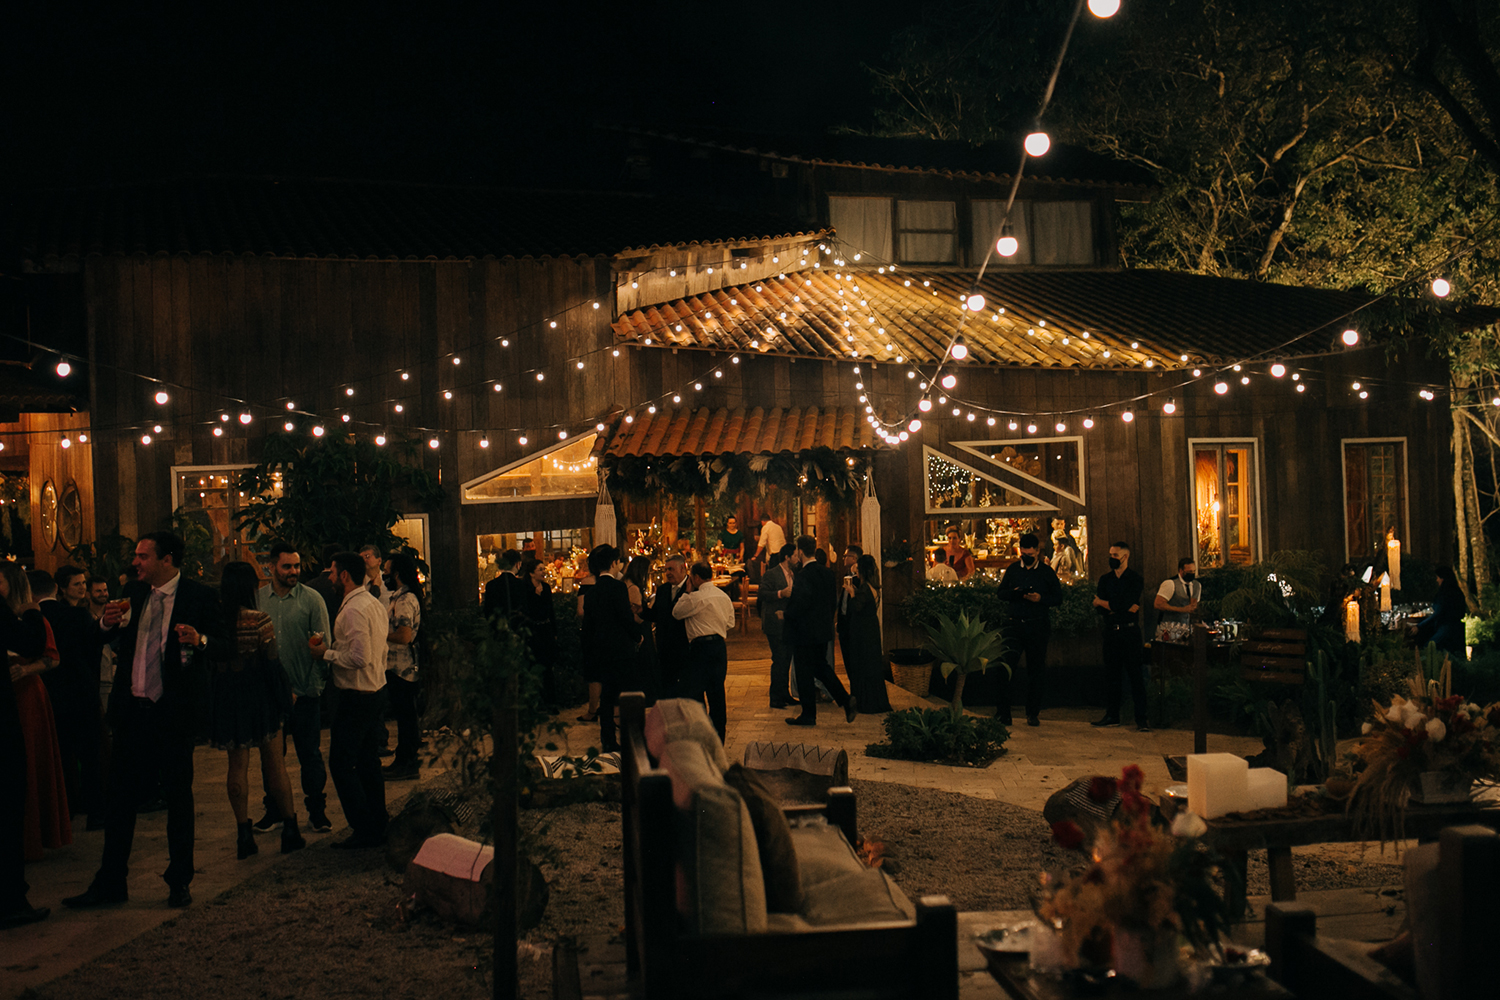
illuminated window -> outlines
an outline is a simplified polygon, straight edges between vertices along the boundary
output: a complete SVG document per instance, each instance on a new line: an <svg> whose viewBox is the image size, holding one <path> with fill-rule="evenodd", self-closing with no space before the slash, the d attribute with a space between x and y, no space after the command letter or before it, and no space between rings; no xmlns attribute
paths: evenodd
<svg viewBox="0 0 1500 1000"><path fill-rule="evenodd" d="M1003 507L1007 512L1024 511L1048 511L1057 509L1032 495L1010 486L963 463L924 446L924 482L926 513L956 512L989 513Z"/></svg>
<svg viewBox="0 0 1500 1000"><path fill-rule="evenodd" d="M173 510L204 528L212 548L212 556L204 570L215 580L223 566L232 561L257 562L251 545L257 535L238 527L238 520L246 504L245 494L237 487L241 472L253 467L248 465L227 465L223 466L173 466Z"/></svg>
<svg viewBox="0 0 1500 1000"><path fill-rule="evenodd" d="M1084 503L1083 446L1081 437L1056 437L1052 438L1030 438L1014 440L967 441L951 442L953 446L983 459L1077 503Z"/></svg>
<svg viewBox="0 0 1500 1000"><path fill-rule="evenodd" d="M1367 440L1357 439L1343 441L1344 488L1347 558L1354 559L1375 556L1387 529L1394 528L1398 538L1407 536L1406 460L1404 439Z"/></svg>
<svg viewBox="0 0 1500 1000"><path fill-rule="evenodd" d="M598 494L598 460L592 453L598 435L592 433L559 444L493 472L464 484L462 488L462 503L503 502Z"/></svg>
<svg viewBox="0 0 1500 1000"><path fill-rule="evenodd" d="M1259 560L1255 478L1255 442L1201 442L1189 442L1193 461L1196 558L1200 569L1249 564Z"/></svg>

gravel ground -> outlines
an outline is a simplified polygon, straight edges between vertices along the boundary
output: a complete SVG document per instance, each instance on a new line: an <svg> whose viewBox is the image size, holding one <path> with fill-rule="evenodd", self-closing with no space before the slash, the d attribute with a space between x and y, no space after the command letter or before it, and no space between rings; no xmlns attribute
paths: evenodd
<svg viewBox="0 0 1500 1000"><path fill-rule="evenodd" d="M319 844L214 900L194 904L184 915L30 994L33 998L244 998L378 996L390 998L488 998L489 937L484 933L453 928L425 914L403 923L398 912L403 880L371 852L335 852ZM884 844L896 868L892 874L908 895L946 894L961 911L1024 908L1038 869L1067 870L1078 858L1054 846L1040 814L996 801L881 782L855 782L861 831ZM551 895L544 919L521 946L522 995L539 1000L550 997L550 942L559 936L610 933L623 926L619 805L590 803L522 812L523 822L543 835L551 857L542 867ZM1299 888L1322 889L1400 884L1400 866L1391 852L1361 854L1355 844L1294 852ZM1267 892L1264 862L1251 858L1250 894Z"/></svg>

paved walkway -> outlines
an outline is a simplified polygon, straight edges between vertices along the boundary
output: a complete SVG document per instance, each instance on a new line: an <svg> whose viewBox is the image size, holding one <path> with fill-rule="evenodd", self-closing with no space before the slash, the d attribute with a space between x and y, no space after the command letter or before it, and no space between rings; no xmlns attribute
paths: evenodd
<svg viewBox="0 0 1500 1000"><path fill-rule="evenodd" d="M762 635L732 636L727 688L729 721L727 745L732 760L741 758L747 742L769 740L843 747L849 754L851 777L894 782L996 799L1039 811L1048 796L1078 776L1116 773L1133 762L1146 770L1148 788L1159 788L1170 782L1161 756L1191 752L1192 732L1172 730L1141 734L1130 728L1099 730L1088 725L1100 709L1044 710L1040 728L1014 727L1006 754L985 769L944 767L866 757L864 746L883 740L882 715L859 715L851 725L833 705L821 712L815 729L792 729L782 722L791 712L767 709L769 660ZM83 912L66 910L59 900L85 890L98 864L104 834L75 830L74 843L27 867L33 905L52 907L50 919L0 935L0 997L11 997L64 974L180 914L166 906L166 888L159 875L166 867L165 811L139 817L129 880L130 901L122 906ZM276 864L280 858L277 833L258 835L261 853L244 861L236 860L234 823L225 795L226 754L203 747L195 752L196 877L192 887L195 907ZM565 751L579 753L598 738L598 726L574 722L581 705L560 715L570 724ZM311 847L349 835L336 796L330 786L328 812L335 829L331 835L306 834ZM1260 751L1259 741L1211 736L1210 750L1247 754ZM892 708L944 704L888 685ZM391 798L406 794L414 782L388 784ZM286 757L294 789L299 787L295 753ZM258 800L258 767L252 759L252 800Z"/></svg>

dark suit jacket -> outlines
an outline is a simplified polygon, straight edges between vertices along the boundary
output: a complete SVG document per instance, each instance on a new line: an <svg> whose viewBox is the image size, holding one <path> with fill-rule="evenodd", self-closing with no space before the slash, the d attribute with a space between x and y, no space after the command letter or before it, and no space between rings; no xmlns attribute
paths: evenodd
<svg viewBox="0 0 1500 1000"><path fill-rule="evenodd" d="M837 583L833 571L810 560L797 571L785 612L785 638L792 645L799 646L830 642L834 637L834 621Z"/></svg>
<svg viewBox="0 0 1500 1000"><path fill-rule="evenodd" d="M191 734L195 728L200 695L204 688L208 660L228 660L234 653L231 637L222 616L220 597L216 591L204 584L183 578L179 582L163 650L162 680L163 692L161 703L175 729L182 734ZM106 641L119 637L116 673L110 699L110 712L115 715L132 696L131 685L139 627L152 587L141 581L133 581L125 585L121 596L131 600L131 619L125 627L101 632ZM191 626L208 639L208 645L183 664L175 627L180 624Z"/></svg>
<svg viewBox="0 0 1500 1000"><path fill-rule="evenodd" d="M86 608L73 606L61 600L49 599L38 603L42 614L51 626L59 656L59 665L42 675L55 711L60 714L74 712L91 707L96 716L99 690L99 666L104 639L97 622Z"/></svg>
<svg viewBox="0 0 1500 1000"><path fill-rule="evenodd" d="M685 620L674 618L672 611L680 595L673 595L677 588L668 583L663 583L656 591L652 604L642 610L642 619L653 623L655 627L655 640L658 657L663 669L665 680L674 680L686 662L688 646Z"/></svg>
<svg viewBox="0 0 1500 1000"><path fill-rule="evenodd" d="M582 644L582 655L599 666L607 678L620 679L620 672L627 671L633 665L640 635L631 609L626 584L610 576L597 577L596 583L585 592Z"/></svg>
<svg viewBox="0 0 1500 1000"><path fill-rule="evenodd" d="M507 571L499 574L485 585L482 600L482 612L487 617L492 617L497 614L506 615L514 624L526 606L526 595L521 588L522 582L514 573Z"/></svg>

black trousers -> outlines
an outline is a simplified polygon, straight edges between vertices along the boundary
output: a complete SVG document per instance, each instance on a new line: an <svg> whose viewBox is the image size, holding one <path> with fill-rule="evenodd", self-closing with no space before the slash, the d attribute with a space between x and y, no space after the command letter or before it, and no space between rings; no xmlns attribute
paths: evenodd
<svg viewBox="0 0 1500 1000"><path fill-rule="evenodd" d="M796 644L793 651L801 709L800 717L811 722L816 722L817 698L815 682L821 681L835 702L841 707L847 704L849 695L827 659L827 640Z"/></svg>
<svg viewBox="0 0 1500 1000"><path fill-rule="evenodd" d="M1122 705L1122 677L1129 680L1137 725L1147 725L1149 717L1143 667L1144 659L1141 632L1137 624L1115 625L1105 623L1102 632L1102 652L1105 674L1107 716L1119 719Z"/></svg>
<svg viewBox="0 0 1500 1000"><path fill-rule="evenodd" d="M766 633L767 640L771 655L769 699L773 705L784 704L790 700L789 682L792 654L791 648L782 635Z"/></svg>
<svg viewBox="0 0 1500 1000"><path fill-rule="evenodd" d="M83 698L72 697L53 704L60 754L68 785L70 809L74 814L85 813L96 820L102 817L104 810L102 771L100 760L100 718L98 698L86 694Z"/></svg>
<svg viewBox="0 0 1500 1000"><path fill-rule="evenodd" d="M385 803L385 784L379 757L386 731L382 720L387 703L387 691L383 688L372 693L347 689L327 689L335 692L338 708L330 729L330 747L328 768L345 815L356 838L378 840L384 837L388 816Z"/></svg>
<svg viewBox="0 0 1500 1000"><path fill-rule="evenodd" d="M108 894L125 891L138 807L154 790L159 775L161 797L166 801L169 863L163 877L170 887L187 886L194 878L193 735L182 726L166 700L154 703L141 697L117 700L113 707L118 709L111 718L114 739L107 795L105 839L101 866L92 886Z"/></svg>
<svg viewBox="0 0 1500 1000"><path fill-rule="evenodd" d="M692 640L689 645L686 669L679 684L680 697L703 702L706 698L709 717L722 743L727 733L727 709L725 687L727 672L727 645L723 636L711 635Z"/></svg>
<svg viewBox="0 0 1500 1000"><path fill-rule="evenodd" d="M1038 716L1042 706L1042 695L1046 673L1047 651L1050 634L1050 625L1045 621L1038 623L1013 623L1006 626L1003 632L1008 649L1003 660L1011 672L1002 671L998 678L999 695L996 715L1010 717L1012 709L1011 684L1014 670L1019 666L1024 655L1027 674L1025 712L1028 717Z"/></svg>
<svg viewBox="0 0 1500 1000"><path fill-rule="evenodd" d="M391 714L397 723L397 745L395 749L394 764L417 764L420 733L418 709L418 680L402 680L392 672L387 672L386 676Z"/></svg>

